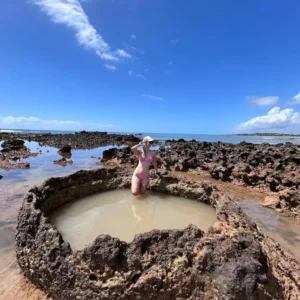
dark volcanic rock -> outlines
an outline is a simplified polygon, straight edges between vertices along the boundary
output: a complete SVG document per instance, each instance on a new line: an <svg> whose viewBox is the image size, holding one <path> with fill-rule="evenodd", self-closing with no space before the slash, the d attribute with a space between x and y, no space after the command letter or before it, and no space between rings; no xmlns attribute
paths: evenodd
<svg viewBox="0 0 300 300"><path fill-rule="evenodd" d="M43 134L27 133L0 133L0 140L23 139L23 140L34 141L38 142L42 146L48 146L55 147L59 149L67 145L74 149L89 149L109 145L122 145L127 143L131 144L140 142L140 138L137 137L131 134L126 135L116 134L109 134L106 132L93 132L81 131L74 134L55 134L47 133Z"/></svg>
<svg viewBox="0 0 300 300"><path fill-rule="evenodd" d="M279 192L289 188L300 194L300 165L298 160L300 151L300 145L289 144L291 143L273 145L267 144L252 144L244 142L237 144L198 142L193 141L189 142L182 140L178 141L169 141L170 148L160 147L157 153L158 168L170 171L179 171L201 173L206 172L213 178L219 180L233 182L234 184L248 186L271 192ZM109 164L115 163L136 166L137 160L128 147L120 149L115 148L107 150L107 155L103 157L103 161ZM286 205L281 205L281 212L300 219L300 204L292 198L285 198ZM290 207L294 207L291 211Z"/></svg>
<svg viewBox="0 0 300 300"><path fill-rule="evenodd" d="M71 152L71 146L67 145L65 145L58 150L58 151L63 153L67 153Z"/></svg>
<svg viewBox="0 0 300 300"><path fill-rule="evenodd" d="M54 160L53 163L56 164L63 166L66 166L68 162L66 158L62 157L64 158L62 158L58 160Z"/></svg>
<svg viewBox="0 0 300 300"><path fill-rule="evenodd" d="M102 161L104 162L110 160L116 156L118 152L118 148L110 148L112 149L105 150L104 149L103 154Z"/></svg>
<svg viewBox="0 0 300 300"><path fill-rule="evenodd" d="M30 168L30 163L24 162L16 163L12 163L8 160L4 160L0 161L0 168L1 168L8 171L8 170L17 169L26 169Z"/></svg>
<svg viewBox="0 0 300 300"><path fill-rule="evenodd" d="M24 142L23 140L15 139L9 139L5 141L0 145L4 148L1 150L0 157L0 168L7 170L15 169L19 168L20 169L26 169L30 167L30 163L24 162L14 163L9 162L11 161L17 161L21 159L22 158L27 158L32 156L36 156L39 154L37 153L31 153L29 149L28 148L24 146Z"/></svg>
<svg viewBox="0 0 300 300"><path fill-rule="evenodd" d="M128 299L158 300L189 299L230 299L234 300L249 299L297 299L299 292L297 284L300 274L299 263L281 248L278 244L264 236L254 223L245 216L235 201L223 195L209 182L198 183L171 175L167 172L163 173L160 179L151 179L150 189L176 195L181 195L199 201L205 201L215 207L219 221L205 233L197 227L191 225L182 230L156 230L136 235L131 244L107 235L100 235L87 247L80 251L73 252L69 244L64 241L61 235L49 221L47 215L53 210L70 201L106 190L130 187L131 174L123 169L111 168L91 171L80 171L66 177L48 179L42 186L32 188L25 197L19 214L16 238L16 250L18 262L25 276L55 299L103 299L107 300Z"/></svg>
<svg viewBox="0 0 300 300"><path fill-rule="evenodd" d="M0 180L3 178L2 174L1 176L0 174Z"/></svg>
<svg viewBox="0 0 300 300"><path fill-rule="evenodd" d="M22 140L16 139L12 139L14 140L9 140L5 141L1 144L2 148L6 151L13 150L19 150L25 147L26 148L24 145L25 142Z"/></svg>

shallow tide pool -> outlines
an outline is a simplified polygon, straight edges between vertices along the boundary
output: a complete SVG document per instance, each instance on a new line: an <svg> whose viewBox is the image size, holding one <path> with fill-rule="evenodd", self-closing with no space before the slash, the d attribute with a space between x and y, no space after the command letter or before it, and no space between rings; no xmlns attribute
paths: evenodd
<svg viewBox="0 0 300 300"><path fill-rule="evenodd" d="M130 190L114 190L101 193L66 204L55 211L50 215L50 220L58 229L61 233L65 241L69 242L73 250L79 250L91 242L100 234L108 234L112 236L128 242L132 241L135 235L139 233L147 232L153 229L182 229L190 224L196 225L201 229L205 231L217 221L215 210L209 205L185 198L158 193L149 192L145 195L136 197L131 195Z"/></svg>

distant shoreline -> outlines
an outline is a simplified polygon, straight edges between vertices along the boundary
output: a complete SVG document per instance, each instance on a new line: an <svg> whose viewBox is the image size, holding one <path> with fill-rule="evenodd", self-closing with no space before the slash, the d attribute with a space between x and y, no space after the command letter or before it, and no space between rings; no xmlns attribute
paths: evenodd
<svg viewBox="0 0 300 300"><path fill-rule="evenodd" d="M254 133L252 134L244 133L242 134L231 134L234 136L274 136L278 137L282 136L295 137L300 137L300 134L293 134L277 133Z"/></svg>

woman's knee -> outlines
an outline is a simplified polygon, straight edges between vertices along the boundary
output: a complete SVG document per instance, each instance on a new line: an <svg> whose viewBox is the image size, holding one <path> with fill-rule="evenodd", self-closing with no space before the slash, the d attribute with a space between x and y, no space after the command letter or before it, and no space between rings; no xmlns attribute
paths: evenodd
<svg viewBox="0 0 300 300"><path fill-rule="evenodd" d="M145 194L147 190L147 186L143 186L145 187L141 187L140 194Z"/></svg>

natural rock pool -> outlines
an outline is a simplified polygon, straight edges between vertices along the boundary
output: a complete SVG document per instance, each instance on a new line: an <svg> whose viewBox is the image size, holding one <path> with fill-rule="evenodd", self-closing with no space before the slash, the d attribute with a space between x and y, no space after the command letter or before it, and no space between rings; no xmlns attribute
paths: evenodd
<svg viewBox="0 0 300 300"><path fill-rule="evenodd" d="M131 174L125 169L114 168L77 172L61 178L50 178L41 185L32 187L26 195L19 212L16 236L16 256L24 276L54 299L85 299L126 300L141 299L145 300L202 299L247 299L251 300L274 299L298 299L299 263L278 244L263 234L257 226L242 211L237 201L225 195L208 181L196 182L165 172L158 178L151 178L150 185L151 193L160 192L168 199L168 195L184 197L204 204L209 204L216 212L217 222L205 232L197 226L190 225L182 229L156 229L140 233L128 242L119 239L108 234L100 234L85 247L76 252L57 228L60 224L53 225L53 212L71 203L93 203L86 197L101 197L110 191L130 193L123 190L130 187ZM116 226L126 229L128 221L123 221L117 215L114 219ZM128 198L127 202L131 205L133 200L143 205L147 204L146 198L140 200ZM131 207L132 214L141 222L143 215L135 210L134 214ZM88 222L92 221L93 217L87 217ZM194 215L189 212L190 221ZM167 219L167 212L161 218ZM184 199L183 204L192 200ZM147 209L146 217L151 215ZM92 211L97 210L93 204ZM69 225L68 232L73 227Z"/></svg>
<svg viewBox="0 0 300 300"><path fill-rule="evenodd" d="M128 242L132 241L135 235L139 233L147 232L153 229L182 229L190 224L195 225L205 231L217 221L215 210L210 206L204 203L198 202L181 197L158 193L150 192L143 196L136 197L132 196L129 190L121 189L123 190L115 190L93 195L67 204L61 207L52 213L50 217L51 223L55 225L62 235L65 241L69 242L73 250L83 249L88 244L94 241L99 234L108 234L112 236Z"/></svg>

